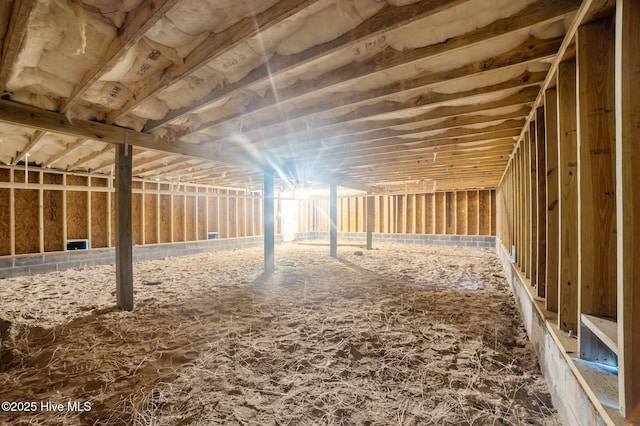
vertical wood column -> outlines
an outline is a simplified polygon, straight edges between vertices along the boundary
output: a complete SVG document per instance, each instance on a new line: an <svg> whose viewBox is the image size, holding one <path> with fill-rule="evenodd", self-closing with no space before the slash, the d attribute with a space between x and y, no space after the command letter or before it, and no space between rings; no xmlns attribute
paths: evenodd
<svg viewBox="0 0 640 426"><path fill-rule="evenodd" d="M264 271L265 275L269 275L273 273L275 268L275 260L274 256L275 246L275 216L274 193L274 182L273 171L265 168L264 175L263 195L264 201Z"/></svg>
<svg viewBox="0 0 640 426"><path fill-rule="evenodd" d="M617 251L618 345L620 410L622 414L630 423L640 424L640 397L640 282L640 245L637 240L640 233L640 174L637 169L640 164L640 61L640 3L636 0L618 0L616 6L616 52L615 56L616 92L616 145Z"/></svg>
<svg viewBox="0 0 640 426"><path fill-rule="evenodd" d="M546 295L546 218L547 208L546 185L546 145L545 122L545 112L543 107L539 107L536 112L536 141L537 163L536 167L537 173L537 213L538 217L537 230L537 241L538 245L537 252L537 296L544 298Z"/></svg>
<svg viewBox="0 0 640 426"><path fill-rule="evenodd" d="M337 258L337 188L336 184L331 183L330 186L329 207L330 213L330 256L336 258Z"/></svg>
<svg viewBox="0 0 640 426"><path fill-rule="evenodd" d="M537 236L538 223L537 190L537 154L535 136L535 122L532 122L528 134L529 141L528 145L529 171L529 199L530 203L529 208L530 228L529 251L530 279L530 286L537 286L537 251L538 247Z"/></svg>
<svg viewBox="0 0 640 426"><path fill-rule="evenodd" d="M120 309L129 311L133 309L132 229L132 146L119 143L116 150L116 192L115 196L116 224L116 292L117 304Z"/></svg>
<svg viewBox="0 0 640 426"><path fill-rule="evenodd" d="M367 202L366 205L366 246L367 250L372 250L372 237L374 225L375 213L375 197L371 195L366 197Z"/></svg>
<svg viewBox="0 0 640 426"><path fill-rule="evenodd" d="M546 229L546 309L553 312L558 312L558 240L559 226L558 203L558 142L557 107L557 96L556 89L548 89L545 93L546 162L546 184L547 196Z"/></svg>
<svg viewBox="0 0 640 426"><path fill-rule="evenodd" d="M559 296L558 324L561 330L567 332L571 331L575 334L578 330L578 293L579 287L578 266L578 194L577 151L577 118L576 65L575 61L559 63L557 82L559 142L558 153L559 197L559 260L558 272Z"/></svg>
<svg viewBox="0 0 640 426"><path fill-rule="evenodd" d="M615 27L613 19L607 18L579 27L577 35L578 90L578 169L579 203L578 207L579 241L580 313L616 318L616 224L615 143ZM581 339L585 333L580 332Z"/></svg>

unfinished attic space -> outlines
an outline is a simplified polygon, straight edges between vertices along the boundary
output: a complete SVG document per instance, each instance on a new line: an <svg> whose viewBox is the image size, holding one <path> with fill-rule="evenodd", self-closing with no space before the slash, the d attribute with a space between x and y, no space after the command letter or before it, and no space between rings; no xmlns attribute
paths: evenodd
<svg viewBox="0 0 640 426"><path fill-rule="evenodd" d="M640 174L635 170L640 163L640 0L1 0L0 17L0 425L640 425Z"/></svg>

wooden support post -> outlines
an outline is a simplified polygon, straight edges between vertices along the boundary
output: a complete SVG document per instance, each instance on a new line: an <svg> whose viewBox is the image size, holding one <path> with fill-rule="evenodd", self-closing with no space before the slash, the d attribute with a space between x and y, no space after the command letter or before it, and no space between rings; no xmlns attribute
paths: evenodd
<svg viewBox="0 0 640 426"><path fill-rule="evenodd" d="M578 214L579 232L580 303L580 313L616 318L616 237L615 130L615 54L614 35L615 27L613 19L607 18L579 27L577 35L579 130L578 148L579 198Z"/></svg>
<svg viewBox="0 0 640 426"><path fill-rule="evenodd" d="M637 169L640 162L640 100L637 96L640 92L640 3L636 0L618 0L616 6L616 59L615 63L616 85L616 157L617 245L618 350L620 411L631 424L640 424L640 332L640 261L640 246L637 239L640 234L640 175Z"/></svg>
<svg viewBox="0 0 640 426"><path fill-rule="evenodd" d="M367 200L366 207L366 246L367 250L372 250L372 240L374 224L375 214L375 200L374 196L367 196L366 199Z"/></svg>
<svg viewBox="0 0 640 426"><path fill-rule="evenodd" d="M558 239L559 229L558 196L559 189L558 174L558 127L557 94L555 88L546 90L545 97L546 158L546 174L547 196L546 227L546 309L553 312L558 312Z"/></svg>
<svg viewBox="0 0 640 426"><path fill-rule="evenodd" d="M559 63L557 82L559 141L558 145L559 205L559 252L558 281L559 285L558 316L558 325L561 330L578 334L578 254L576 249L578 245L578 183L577 160L577 122L576 65L575 61Z"/></svg>
<svg viewBox="0 0 640 426"><path fill-rule="evenodd" d="M116 270L116 292L117 304L120 309L129 311L133 310L133 277L132 242L132 149L130 145L121 144L116 147Z"/></svg>
<svg viewBox="0 0 640 426"><path fill-rule="evenodd" d="M537 295L543 299L546 295L546 220L547 208L546 185L546 155L545 112L543 107L539 107L536 112L536 138L537 160L536 171L537 169L537 203L538 209L537 213L538 217L537 232L538 247L537 252L537 274L538 278L537 285Z"/></svg>
<svg viewBox="0 0 640 426"><path fill-rule="evenodd" d="M265 168L264 173L263 198L264 202L264 217L263 221L264 225L264 271L265 275L270 275L274 272L275 266L275 259L274 255L275 249L275 215L274 192L274 175L273 171Z"/></svg>
<svg viewBox="0 0 640 426"><path fill-rule="evenodd" d="M538 231L538 209L537 186L538 182L537 177L537 158L535 122L531 122L529 132L529 142L528 146L529 150L530 171L529 175L530 213L530 243L529 248L530 282L530 286L537 286L537 257L538 243L537 239Z"/></svg>
<svg viewBox="0 0 640 426"><path fill-rule="evenodd" d="M330 207L329 206L330 213L330 256L336 258L337 258L337 188L336 184L331 183L330 186L330 201L329 199Z"/></svg>

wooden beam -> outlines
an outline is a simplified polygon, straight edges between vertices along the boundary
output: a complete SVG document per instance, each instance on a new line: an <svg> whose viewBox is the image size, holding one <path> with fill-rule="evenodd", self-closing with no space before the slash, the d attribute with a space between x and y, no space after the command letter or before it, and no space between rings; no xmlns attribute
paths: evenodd
<svg viewBox="0 0 640 426"><path fill-rule="evenodd" d="M545 97L546 169L546 186L547 196L546 229L546 309L553 312L558 312L558 281L559 243L558 239L559 232L558 195L559 191L558 170L558 121L557 92L555 88L546 90Z"/></svg>
<svg viewBox="0 0 640 426"><path fill-rule="evenodd" d="M640 159L640 99L638 95L640 91L640 2L633 0L618 0L616 12L616 63L615 67L616 81L616 158L617 252L618 347L620 412L630 424L640 424L640 355L640 289L638 278L640 274L640 248L638 242L640 231L640 175L637 170Z"/></svg>
<svg viewBox="0 0 640 426"><path fill-rule="evenodd" d="M615 27L613 19L606 18L580 27L577 34L578 91L578 168L579 202L578 206L580 301L579 305L580 313L611 318L617 317L616 275L616 212L615 151ZM583 333L580 333L580 355L588 359L592 354L582 353Z"/></svg>
<svg viewBox="0 0 640 426"><path fill-rule="evenodd" d="M546 165L546 154L545 149L546 145L545 122L545 114L544 107L538 107L536 114L536 142L537 162L536 166L537 178L537 223L537 274L538 278L537 283L537 295L543 299L546 294L546 220L547 208L546 185L546 176L547 172Z"/></svg>
<svg viewBox="0 0 640 426"><path fill-rule="evenodd" d="M530 274L530 285L537 288L538 276L537 268L538 264L537 260L538 240L538 204L537 187L538 183L537 176L537 155L536 132L535 121L529 123L528 140L525 149L529 150L528 156L530 161L529 166L529 184L530 204L529 208L530 216L530 240L529 261L531 273Z"/></svg>
<svg viewBox="0 0 640 426"><path fill-rule="evenodd" d="M65 115L5 100L0 100L0 122L68 135L113 144L122 144L126 143L133 146L151 150L210 160L252 168L258 167L253 161L247 160L247 156L242 156L231 153L222 153L193 144L170 140L120 127L87 120L74 119L72 124Z"/></svg>
<svg viewBox="0 0 640 426"><path fill-rule="evenodd" d="M561 62L558 68L558 152L558 178L560 185L558 202L560 221L559 271L558 318L558 326L561 330L578 335L578 290L579 286L578 271L578 143L576 66L576 61Z"/></svg>
<svg viewBox="0 0 640 426"><path fill-rule="evenodd" d="M70 105L79 100L89 88L99 80L107 72L122 60L125 56L167 12L176 4L179 0L150 0L141 2L137 8L127 14L124 22L118 30L118 34L110 43L102 60L97 63L85 74L80 83L76 85L71 95L62 101L59 110L64 113L68 110Z"/></svg>
<svg viewBox="0 0 640 426"><path fill-rule="evenodd" d="M274 256L275 246L275 213L273 175L273 171L269 169L265 169L264 174L263 199L264 201L264 217L263 221L264 225L264 275L270 275L274 272L275 266L275 260Z"/></svg>
<svg viewBox="0 0 640 426"><path fill-rule="evenodd" d="M115 203L116 213L116 292L117 304L120 309L128 311L133 310L133 268L132 245L132 160L133 153L131 145L119 144L116 151L116 185Z"/></svg>
<svg viewBox="0 0 640 426"><path fill-rule="evenodd" d="M4 93L14 64L18 56L28 27L27 23L30 15L37 2L36 0L13 0L13 6L9 23L2 48L2 54L0 64L0 94Z"/></svg>

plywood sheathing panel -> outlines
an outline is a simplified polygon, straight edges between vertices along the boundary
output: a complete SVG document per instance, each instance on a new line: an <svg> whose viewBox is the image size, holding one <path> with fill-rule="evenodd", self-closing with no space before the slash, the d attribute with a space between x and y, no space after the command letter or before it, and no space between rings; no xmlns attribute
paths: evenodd
<svg viewBox="0 0 640 426"><path fill-rule="evenodd" d="M184 220L185 210L184 199L185 195L172 195L173 199L173 241L178 242L185 241L185 224Z"/></svg>
<svg viewBox="0 0 640 426"><path fill-rule="evenodd" d="M446 234L456 234L456 197L455 192L445 192L445 214Z"/></svg>
<svg viewBox="0 0 640 426"><path fill-rule="evenodd" d="M10 232L11 226L10 213L11 215L10 200L11 200L10 193L11 189L0 189L0 235L5 235L5 238L0 238L0 255L7 255L11 254L11 241L8 237Z"/></svg>
<svg viewBox="0 0 640 426"><path fill-rule="evenodd" d="M455 193L456 201L456 234L461 235L467 235L467 191L458 191Z"/></svg>
<svg viewBox="0 0 640 426"><path fill-rule="evenodd" d="M172 241L171 222L171 203L172 195L166 194L160 194L160 216L162 220L160 222L160 239L159 243L166 243Z"/></svg>
<svg viewBox="0 0 640 426"><path fill-rule="evenodd" d="M490 235L495 235L496 233L496 223L497 219L496 214L496 206L497 202L496 197L496 190L490 190L491 200L490 208L491 210L491 226Z"/></svg>
<svg viewBox="0 0 640 426"><path fill-rule="evenodd" d="M144 201L145 209L144 213L145 229L144 240L145 244L153 244L158 243L157 239L158 233L158 211L159 205L158 201L159 199L158 194L144 194ZM146 182L144 188L151 191L158 190L158 183Z"/></svg>
<svg viewBox="0 0 640 426"><path fill-rule="evenodd" d="M489 191L480 191L479 194L478 210L479 214L479 235L490 235L491 231L491 195Z"/></svg>
<svg viewBox="0 0 640 426"><path fill-rule="evenodd" d="M197 208L197 240L207 240L207 226L207 197L204 193L203 195L198 195Z"/></svg>
<svg viewBox="0 0 640 426"><path fill-rule="evenodd" d="M38 216L39 212L38 203L38 190L17 190L15 192L15 248L16 254L20 254L35 253L39 252Z"/></svg>
<svg viewBox="0 0 640 426"><path fill-rule="evenodd" d="M64 250L63 222L65 219L63 215L63 194L62 189L58 190L44 190L43 199L44 238L44 252L56 251L60 251ZM63 177L61 174L43 173L43 184L53 184L62 185L63 181ZM109 207L105 204L104 209Z"/></svg>
<svg viewBox="0 0 640 426"><path fill-rule="evenodd" d="M91 192L91 247L95 248L108 247L108 194L105 192ZM91 183L92 187L108 187L108 179L92 178Z"/></svg>
<svg viewBox="0 0 640 426"><path fill-rule="evenodd" d="M209 209L208 226L209 232L219 232L218 222L219 212L218 203L219 205L219 198L217 194L213 194L208 197Z"/></svg>
<svg viewBox="0 0 640 426"><path fill-rule="evenodd" d="M192 241L196 240L196 214L197 212L195 204L195 198L194 194L190 194L186 195L186 209L185 213L186 219L186 241Z"/></svg>
<svg viewBox="0 0 640 426"><path fill-rule="evenodd" d="M66 197L67 209L66 213L67 227L67 240L78 239L88 239L87 231L88 231L87 225L88 219L87 210L88 204L87 192L81 191L66 191ZM87 186L87 178L83 176L67 175L67 185L78 186Z"/></svg>
<svg viewBox="0 0 640 426"><path fill-rule="evenodd" d="M221 190L219 197L219 201L218 210L219 218L218 222L219 226L219 238L229 238L229 232L228 228L229 224L228 216L229 210L229 206L227 194L227 190Z"/></svg>
<svg viewBox="0 0 640 426"><path fill-rule="evenodd" d="M479 210L478 209L478 191L467 191L467 235L478 235Z"/></svg>

